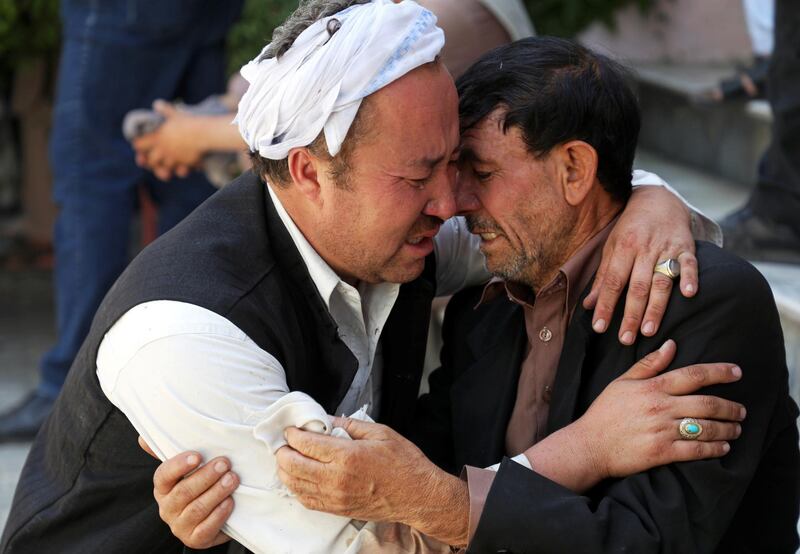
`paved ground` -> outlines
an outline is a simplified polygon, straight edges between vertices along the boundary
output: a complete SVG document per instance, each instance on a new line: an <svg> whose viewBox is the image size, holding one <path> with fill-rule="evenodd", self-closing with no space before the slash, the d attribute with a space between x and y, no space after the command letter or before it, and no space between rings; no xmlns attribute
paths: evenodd
<svg viewBox="0 0 800 554"><path fill-rule="evenodd" d="M0 412L19 401L34 385L37 377L35 371L38 360L54 339L50 274L45 272L18 272L12 273L0 271ZM28 451L29 444L0 445L0 527L4 526L18 476Z"/></svg>

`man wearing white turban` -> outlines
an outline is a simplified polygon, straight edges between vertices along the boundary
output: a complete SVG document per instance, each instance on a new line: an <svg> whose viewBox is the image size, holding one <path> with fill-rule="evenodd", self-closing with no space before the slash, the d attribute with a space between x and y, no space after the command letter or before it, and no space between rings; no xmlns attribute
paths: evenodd
<svg viewBox="0 0 800 554"><path fill-rule="evenodd" d="M204 456L227 456L211 465L229 486L238 479L237 507L224 530L253 552L344 552L358 546L359 522L305 509L278 480L275 452L284 445L283 430L290 425L338 435L329 413L368 415L407 433L420 384L431 299L488 278L477 243L456 214L455 176L460 141L455 83L436 57L445 40L432 14L411 1L370 0L307 0L276 34L270 46L241 72L251 83L235 121L253 153L255 168L211 198L174 231L150 246L131 264L104 300L52 416L37 438L22 474L2 543L1 552L173 552L181 546L158 519L149 489L155 464L137 445L138 433L163 460L191 447ZM690 221L702 238L717 230L662 187L639 187L608 242L609 258L600 270L595 329L602 332L632 267L635 280L643 280L626 302L627 321L635 334L641 322L658 324L668 292L655 291L647 305L655 257L681 257L685 268L680 287L689 296L697 289ZM660 184L658 177L640 172L633 177L637 184ZM240 476L227 474L232 463Z"/></svg>

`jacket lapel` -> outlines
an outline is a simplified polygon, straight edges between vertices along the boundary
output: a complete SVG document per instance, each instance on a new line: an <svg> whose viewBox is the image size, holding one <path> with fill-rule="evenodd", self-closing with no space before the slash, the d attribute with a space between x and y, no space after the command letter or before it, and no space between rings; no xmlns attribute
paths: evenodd
<svg viewBox="0 0 800 554"><path fill-rule="evenodd" d="M505 453L505 438L508 421L515 401L520 368L527 340L522 309L503 298L498 300L492 310L483 317L467 337L467 346L475 359L457 379L452 390L453 421L458 422L454 435L455 460L458 465L468 464L481 467L497 463Z"/></svg>
<svg viewBox="0 0 800 554"><path fill-rule="evenodd" d="M548 434L553 433L572 422L582 378L582 371L589 340L592 336L593 331L591 325L592 313L584 309L582 305L584 294L579 301L566 334L565 341L560 358L555 380L548 420Z"/></svg>

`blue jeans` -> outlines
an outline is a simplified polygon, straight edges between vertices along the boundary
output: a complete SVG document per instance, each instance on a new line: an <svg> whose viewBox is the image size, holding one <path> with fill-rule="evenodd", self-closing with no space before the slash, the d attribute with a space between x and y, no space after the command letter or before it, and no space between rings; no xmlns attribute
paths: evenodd
<svg viewBox="0 0 800 554"><path fill-rule="evenodd" d="M225 89L224 37L241 10L241 0L214 2L198 0L63 0L61 6L64 32L49 154L54 176L54 197L60 208L54 236L56 266L54 278L58 342L42 359L39 392L49 396L57 395L103 297L129 261L131 220L137 209L137 187L146 185L159 208L159 233L169 230L215 190L201 173L163 183L135 165L133 150L121 134L122 119L130 109L149 108L155 98L178 99L192 104Z"/></svg>

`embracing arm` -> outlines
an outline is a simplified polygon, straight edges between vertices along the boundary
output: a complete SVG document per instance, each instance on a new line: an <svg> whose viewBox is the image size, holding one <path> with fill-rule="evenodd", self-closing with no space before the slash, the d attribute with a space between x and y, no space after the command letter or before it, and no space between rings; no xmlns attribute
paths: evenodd
<svg viewBox="0 0 800 554"><path fill-rule="evenodd" d="M200 458L224 457L228 460L212 459L203 473L219 481L231 465L235 468L234 482L222 487L227 493L239 482L232 499L237 505L223 531L255 552L284 550L292 546L310 551L345 550L344 543L358 532L347 519L306 510L284 490L277 476L273 434L281 437L284 426L302 424L291 417L281 417L280 408L300 393L289 393L282 367L274 357L260 348L233 324L213 312L185 303L159 301L140 305L125 314L106 335L98 354L98 377L105 395L122 411L152 450L163 460L191 448L197 457L192 463L182 454L181 471L198 466ZM169 504L161 505L162 515L169 515ZM224 467L218 472L215 466L221 462Z"/></svg>
<svg viewBox="0 0 800 554"><path fill-rule="evenodd" d="M506 460L501 466L487 497L483 514L470 547L479 552L502 547L515 551L570 552L603 553L625 547L636 552L713 552L729 530L773 547L778 542L788 551L796 550L797 456L796 411L788 397L782 338L769 288L751 267L738 263L707 268L701 273L703 293L690 302L674 300L663 333L675 337L680 350L672 366L684 364L690 360L729 359L742 368L743 380L722 388L711 388L704 391L741 402L747 409L747 420L739 439L732 443L730 453L721 458L668 465L603 483L583 496ZM755 495L747 489L760 475L762 480ZM758 467L764 458L773 460L773 467ZM762 505L744 505L762 497ZM674 433L680 417L671 423ZM682 409L681 416L695 415ZM747 516L736 515L742 509Z"/></svg>
<svg viewBox="0 0 800 554"><path fill-rule="evenodd" d="M653 279L653 269L658 262L668 258L678 259L682 265L680 289L685 298L693 296L698 288L694 240L707 240L721 245L721 232L718 225L689 204L661 178L652 173L636 170L633 175L633 193L604 249L602 261L590 294L586 297L585 308L594 310L593 322L596 332L605 332L618 301L627 286L628 292L625 301L625 319L618 333L621 342L631 345L640 329L644 336L652 336L658 331L672 287L671 279ZM483 257L479 250L479 238L469 233L462 217L455 217L445 223L435 238L435 248L437 260L437 295L448 296L470 286L486 282L490 276L484 266Z"/></svg>

